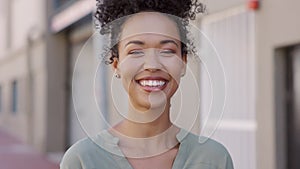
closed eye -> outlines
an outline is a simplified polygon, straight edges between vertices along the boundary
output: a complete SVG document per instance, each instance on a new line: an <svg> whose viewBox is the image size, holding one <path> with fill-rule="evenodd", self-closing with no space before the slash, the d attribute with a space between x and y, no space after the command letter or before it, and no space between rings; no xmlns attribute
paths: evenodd
<svg viewBox="0 0 300 169"><path fill-rule="evenodd" d="M163 56L168 57L175 56L176 55L176 51L172 49L163 49L161 50L160 51L160 55Z"/></svg>
<svg viewBox="0 0 300 169"><path fill-rule="evenodd" d="M130 50L128 54L131 55L141 55L145 53L141 50L132 50L131 52Z"/></svg>
<svg viewBox="0 0 300 169"><path fill-rule="evenodd" d="M165 49L160 51L162 52L160 53L172 54L176 53L176 51L171 49Z"/></svg>

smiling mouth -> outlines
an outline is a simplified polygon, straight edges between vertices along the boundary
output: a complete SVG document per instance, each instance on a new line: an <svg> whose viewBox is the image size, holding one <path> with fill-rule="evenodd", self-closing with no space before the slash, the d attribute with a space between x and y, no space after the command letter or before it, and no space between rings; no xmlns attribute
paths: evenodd
<svg viewBox="0 0 300 169"><path fill-rule="evenodd" d="M140 86L145 90L149 92L155 91L159 91L164 89L165 88L168 81L166 80L153 80L141 79L143 80L139 80L137 81Z"/></svg>
<svg viewBox="0 0 300 169"><path fill-rule="evenodd" d="M166 84L166 81L160 80L140 80L139 83L140 85L145 86L154 87L158 87L162 86Z"/></svg>

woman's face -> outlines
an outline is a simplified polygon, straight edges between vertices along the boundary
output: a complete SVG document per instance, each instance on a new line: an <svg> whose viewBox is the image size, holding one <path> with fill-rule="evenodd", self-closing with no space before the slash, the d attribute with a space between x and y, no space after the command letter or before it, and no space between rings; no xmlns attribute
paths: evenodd
<svg viewBox="0 0 300 169"><path fill-rule="evenodd" d="M131 104L136 109L140 111L146 111L150 109L165 106L169 103L170 99L177 90L181 76L185 73L186 65L186 56L181 56L181 46L180 37L177 24L168 17L162 14L154 12L142 12L130 17L123 25L118 46L119 58L114 60L113 67L121 77L124 88L128 93Z"/></svg>

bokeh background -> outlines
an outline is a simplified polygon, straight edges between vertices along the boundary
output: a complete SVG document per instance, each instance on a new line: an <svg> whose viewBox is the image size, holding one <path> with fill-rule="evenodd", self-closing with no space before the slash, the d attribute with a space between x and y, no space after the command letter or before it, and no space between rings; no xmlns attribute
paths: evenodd
<svg viewBox="0 0 300 169"><path fill-rule="evenodd" d="M227 80L227 97L225 111L219 126L212 137L227 147L232 156L236 169L300 169L300 161L297 156L300 152L300 11L300 0L228 0L224 1L216 0L201 0L207 7L207 14L199 16L194 24L205 32L220 54ZM98 61L99 39L86 41L93 35L95 28L93 17L96 2L92 0L0 0L0 169L41 169L59 169L58 165L64 152L78 140L86 136L77 119L72 100L72 78L80 75L73 73L76 59L84 45L86 59L81 68L84 72L96 67ZM98 96L104 117L109 121L113 121L117 118L105 112L115 111L109 90L112 73L108 67L101 71L102 75L98 79L98 87L95 91ZM208 91L209 84L204 70L200 66L192 68L198 72L196 79L200 83L201 110L207 110ZM193 132L199 133L203 115L197 117ZM100 120L97 124L96 128L105 128L105 123ZM74 81L85 88L84 83Z"/></svg>

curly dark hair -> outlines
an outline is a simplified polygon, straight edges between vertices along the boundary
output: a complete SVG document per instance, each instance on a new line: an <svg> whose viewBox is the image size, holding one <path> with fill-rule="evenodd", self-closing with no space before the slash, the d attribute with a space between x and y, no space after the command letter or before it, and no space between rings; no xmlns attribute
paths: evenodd
<svg viewBox="0 0 300 169"><path fill-rule="evenodd" d="M106 61L107 64L111 64L115 58L119 58L118 47L118 39L120 30L125 20L123 19L120 20L112 26L111 23L123 17L141 12L148 11L158 12L167 14L171 16L175 16L181 18L180 22L179 20L173 19L178 26L181 40L181 54L184 55L189 52L194 50L193 44L189 38L187 38L188 31L187 30L187 25L189 24L189 20L195 20L197 13L204 13L206 7L198 0L97 0L97 7L95 15L96 21L100 23L101 27L99 32L103 35L107 34L110 35L111 44L116 44L109 49L110 55L109 61Z"/></svg>

